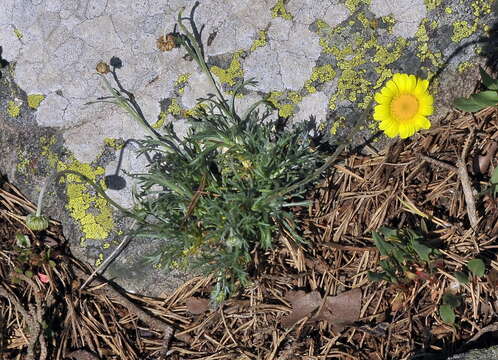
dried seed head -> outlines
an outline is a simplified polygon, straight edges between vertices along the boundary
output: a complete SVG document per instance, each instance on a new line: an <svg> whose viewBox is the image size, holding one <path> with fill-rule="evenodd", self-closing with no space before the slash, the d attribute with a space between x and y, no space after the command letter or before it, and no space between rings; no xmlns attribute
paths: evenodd
<svg viewBox="0 0 498 360"><path fill-rule="evenodd" d="M106 74L110 72L110 68L108 64L106 62L100 61L96 66L96 71L101 74Z"/></svg>
<svg viewBox="0 0 498 360"><path fill-rule="evenodd" d="M157 39L156 44L157 48L161 51L170 51L174 48L176 47L176 43L174 34L170 33L164 36L161 36Z"/></svg>

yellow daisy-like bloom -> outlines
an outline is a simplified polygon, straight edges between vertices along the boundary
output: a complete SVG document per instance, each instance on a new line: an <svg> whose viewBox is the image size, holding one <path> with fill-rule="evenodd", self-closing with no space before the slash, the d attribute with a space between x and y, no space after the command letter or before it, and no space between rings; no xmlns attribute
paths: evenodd
<svg viewBox="0 0 498 360"><path fill-rule="evenodd" d="M431 123L427 117L433 113L433 97L429 94L428 89L429 82L412 75L396 73L379 92L375 94L375 101L379 104L375 106L373 116L375 120L380 121L379 128L384 131L387 136L392 138L399 135L403 139L411 136L421 129L430 129Z"/></svg>

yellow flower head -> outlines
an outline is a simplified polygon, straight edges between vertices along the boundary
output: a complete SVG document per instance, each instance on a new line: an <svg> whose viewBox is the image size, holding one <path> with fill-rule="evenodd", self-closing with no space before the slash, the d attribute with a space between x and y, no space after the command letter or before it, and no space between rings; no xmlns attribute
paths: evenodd
<svg viewBox="0 0 498 360"><path fill-rule="evenodd" d="M375 101L379 104L374 107L374 119L380 122L379 128L384 131L387 136L392 138L399 135L403 139L411 136L421 129L429 129L431 124L427 117L433 113L433 97L429 94L428 89L429 82L411 75L396 73L379 92L375 94Z"/></svg>

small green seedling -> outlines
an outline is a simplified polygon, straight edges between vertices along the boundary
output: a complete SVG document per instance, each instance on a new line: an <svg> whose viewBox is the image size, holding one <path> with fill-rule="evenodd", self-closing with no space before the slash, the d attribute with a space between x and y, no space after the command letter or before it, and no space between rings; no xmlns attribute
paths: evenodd
<svg viewBox="0 0 498 360"><path fill-rule="evenodd" d="M445 293L442 298L442 304L439 308L439 313L441 318L445 323L450 324L454 324L456 317L454 310L461 305L461 299L459 296L449 293Z"/></svg>
<svg viewBox="0 0 498 360"><path fill-rule="evenodd" d="M398 284L408 283L413 280L418 279L429 280L433 260L439 255L439 250L429 247L425 242L423 236L410 229L399 230L382 227L376 232L372 233L374 242L382 257L380 262L383 272L369 272L368 275L372 281L379 281L383 280Z"/></svg>
<svg viewBox="0 0 498 360"><path fill-rule="evenodd" d="M480 66L480 71L482 83L487 89L487 90L479 92L470 96L469 98L457 98L454 103L455 107L460 110L470 112L477 112L485 108L490 106L494 106L498 104L498 79L494 79Z"/></svg>

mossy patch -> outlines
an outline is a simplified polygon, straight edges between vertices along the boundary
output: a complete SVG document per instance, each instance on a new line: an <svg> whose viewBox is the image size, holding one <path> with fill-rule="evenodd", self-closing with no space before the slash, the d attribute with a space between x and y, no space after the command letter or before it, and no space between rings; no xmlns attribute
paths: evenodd
<svg viewBox="0 0 498 360"><path fill-rule="evenodd" d="M30 94L32 95L28 95L27 99L28 105L31 109L36 109L40 106L41 102L45 99L45 96L41 94Z"/></svg>
<svg viewBox="0 0 498 360"><path fill-rule="evenodd" d="M232 86L236 84L237 79L243 78L243 72L240 61L240 57L243 51L236 51L233 55L230 65L227 69L223 69L217 66L212 66L210 70L211 70L214 75L218 77L219 81L224 84Z"/></svg>
<svg viewBox="0 0 498 360"><path fill-rule="evenodd" d="M19 40L21 40L23 38L23 34L22 33L19 29L15 28L14 31L14 33Z"/></svg>
<svg viewBox="0 0 498 360"><path fill-rule="evenodd" d="M175 82L175 87L176 87L179 94L183 94L185 90L185 87L188 81L192 74L190 73L186 73L179 75L179 76Z"/></svg>
<svg viewBox="0 0 498 360"><path fill-rule="evenodd" d="M287 93L277 91L269 93L267 99L278 111L279 116L286 118L291 116L294 114L296 105L302 100L302 96L298 93L293 91Z"/></svg>
<svg viewBox="0 0 498 360"><path fill-rule="evenodd" d="M124 145L124 141L121 139L111 138L108 137L104 138L104 144L109 147L115 150L120 150Z"/></svg>
<svg viewBox="0 0 498 360"><path fill-rule="evenodd" d="M472 25L467 21L462 20L464 21L457 21L453 23L453 33L451 37L451 40L455 42L459 42L464 39L471 36L471 35L477 31L477 23L472 24Z"/></svg>

